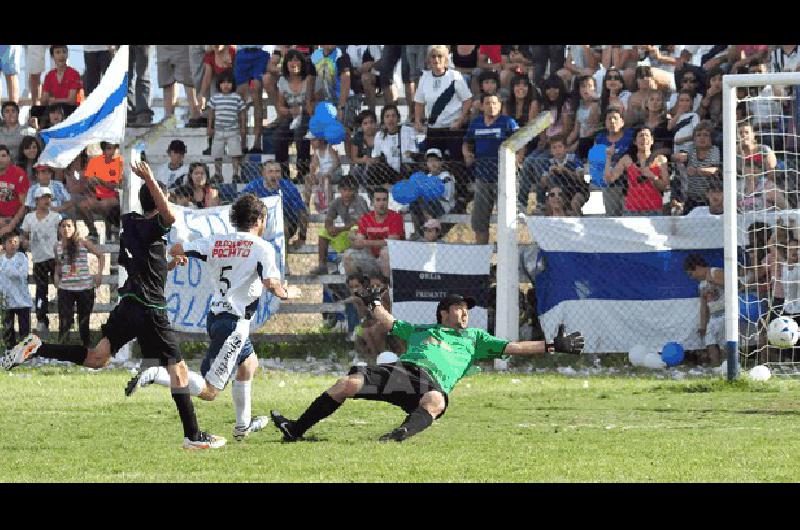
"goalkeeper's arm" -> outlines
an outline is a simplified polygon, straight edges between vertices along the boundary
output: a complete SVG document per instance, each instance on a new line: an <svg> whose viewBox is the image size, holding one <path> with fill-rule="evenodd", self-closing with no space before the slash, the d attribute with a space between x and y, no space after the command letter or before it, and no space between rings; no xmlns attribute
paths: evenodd
<svg viewBox="0 0 800 530"><path fill-rule="evenodd" d="M536 355L543 354L547 352L558 352L579 355L583 350L584 346L584 338L580 332L576 331L568 335L565 334L565 325L561 324L552 344L548 344L544 341L532 341L510 342L504 350L504 354L511 355Z"/></svg>

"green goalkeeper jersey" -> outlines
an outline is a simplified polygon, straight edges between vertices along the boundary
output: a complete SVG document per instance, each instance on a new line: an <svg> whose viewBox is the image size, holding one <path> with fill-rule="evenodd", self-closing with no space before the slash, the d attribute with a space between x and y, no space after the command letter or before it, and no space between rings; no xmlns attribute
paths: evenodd
<svg viewBox="0 0 800 530"><path fill-rule="evenodd" d="M400 361L414 364L426 369L439 384L445 392L449 394L457 382L466 375L467 371L475 361L492 359L500 357L509 341L503 340L493 336L481 329L471 328L460 330L439 325L416 325L400 320L395 320L390 333L407 342L407 352L400 357Z"/></svg>

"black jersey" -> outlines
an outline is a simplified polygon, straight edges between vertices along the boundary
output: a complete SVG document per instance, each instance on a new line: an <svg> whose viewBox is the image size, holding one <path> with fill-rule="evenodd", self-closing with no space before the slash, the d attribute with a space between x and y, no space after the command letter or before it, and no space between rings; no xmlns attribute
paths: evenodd
<svg viewBox="0 0 800 530"><path fill-rule="evenodd" d="M123 286L119 289L120 297L130 297L145 305L163 308L166 304L164 291L167 274L166 245L166 235L170 229L164 226L159 215L151 218L147 218L137 213L130 213L122 216L121 220L119 264L125 268L128 276Z"/></svg>

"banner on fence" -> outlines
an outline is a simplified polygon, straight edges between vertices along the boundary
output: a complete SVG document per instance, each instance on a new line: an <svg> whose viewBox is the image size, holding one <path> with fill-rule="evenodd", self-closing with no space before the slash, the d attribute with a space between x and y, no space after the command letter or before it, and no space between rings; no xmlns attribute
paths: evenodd
<svg viewBox="0 0 800 530"><path fill-rule="evenodd" d="M477 305L469 313L469 327L487 329L488 321L490 261L493 250L490 245L467 245L389 240L388 244L392 279L392 314L396 318L417 324L436 324L436 306L441 299L451 293L474 297Z"/></svg>
<svg viewBox="0 0 800 530"><path fill-rule="evenodd" d="M187 265L176 268L168 274L165 292L168 316L174 329L186 332L205 333L206 319L208 313L215 281L207 272L204 262L195 258L190 258ZM177 242L187 242L214 234L228 234L236 231L229 219L231 205L200 209L191 209L175 205L171 205L175 212L176 221L168 235L168 247ZM280 260L278 267L284 276L285 244L281 198L279 196L260 199L266 205L268 222L263 238L273 245ZM266 289L259 302L257 310L251 322L251 331L256 331L274 314L278 311L280 300Z"/></svg>
<svg viewBox="0 0 800 530"><path fill-rule="evenodd" d="M697 332L699 321L699 304L698 283L687 276L683 268L685 258L691 253L700 253L712 267L721 267L723 263L723 220L721 216L695 217L554 218L550 217L528 217L527 222L531 238L540 248L535 279L539 319L548 340L552 340L559 323L563 322L568 330L579 330L586 336L586 352L629 352L634 345L642 345L655 352L671 341L678 341L687 349L703 348L701 338Z"/></svg>

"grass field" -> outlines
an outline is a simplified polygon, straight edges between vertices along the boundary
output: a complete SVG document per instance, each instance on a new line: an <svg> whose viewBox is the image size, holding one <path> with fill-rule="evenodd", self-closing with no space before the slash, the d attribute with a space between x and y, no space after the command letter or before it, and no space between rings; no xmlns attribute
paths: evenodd
<svg viewBox="0 0 800 530"><path fill-rule="evenodd" d="M125 370L83 371L49 366L0 374L0 482L41 481L146 482L150 481L267 482L471 482L789 481L800 482L800 382L774 379L762 384L742 381L729 385L720 379L662 380L653 378L567 377L556 375L481 374L465 378L454 390L446 416L425 432L404 443L381 444L375 440L403 420L403 411L382 403L351 401L311 431L317 440L285 445L273 426L238 443L231 439L234 415L228 389L215 403L195 402L201 426L230 439L223 450L191 453L180 450L181 430L168 390L151 386L125 399L122 389L130 374ZM288 372L259 372L254 387L254 413L264 414L273 407L294 418L335 378Z"/></svg>

